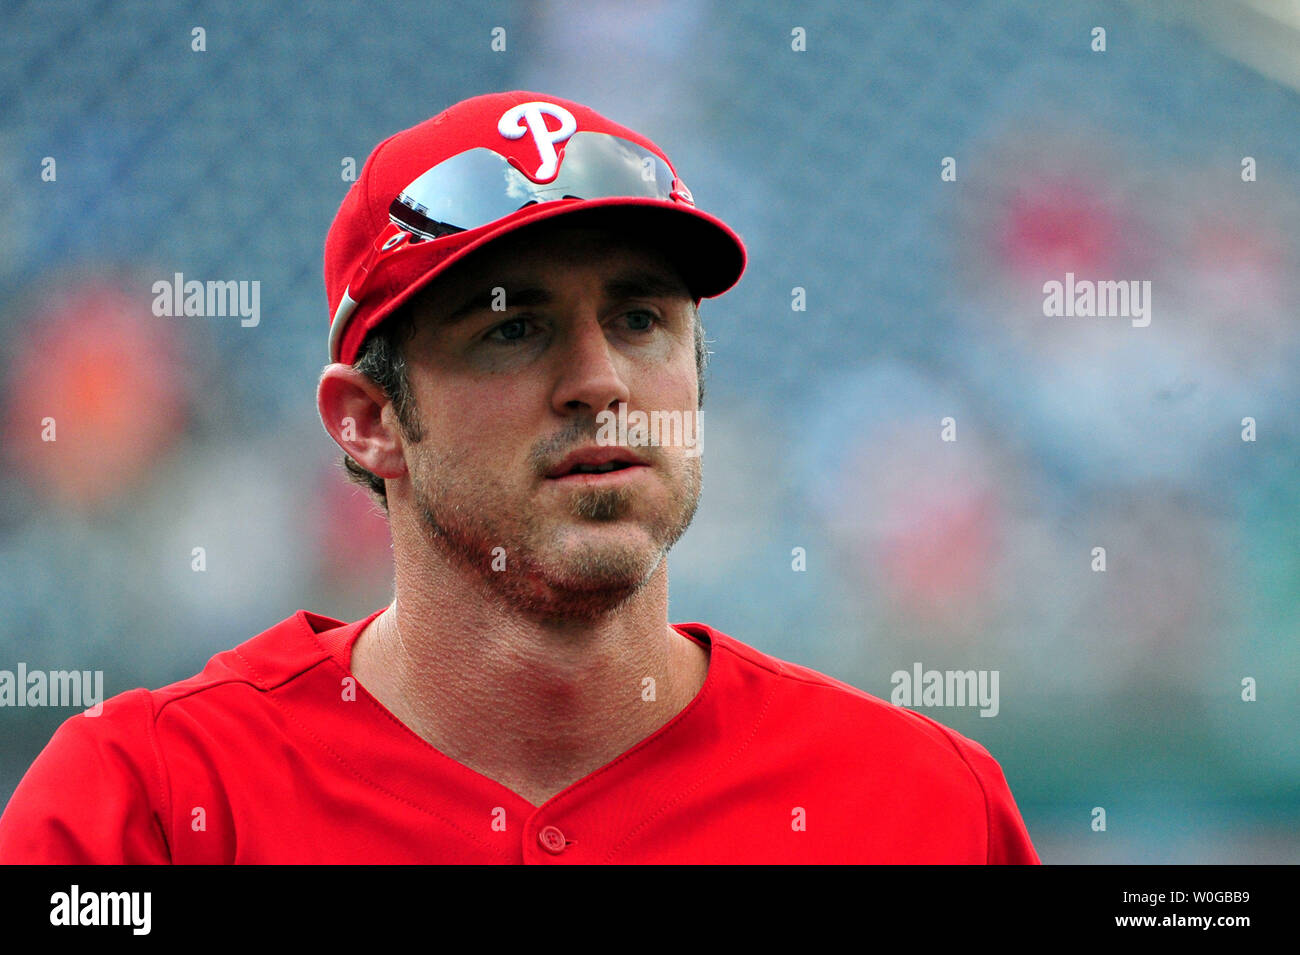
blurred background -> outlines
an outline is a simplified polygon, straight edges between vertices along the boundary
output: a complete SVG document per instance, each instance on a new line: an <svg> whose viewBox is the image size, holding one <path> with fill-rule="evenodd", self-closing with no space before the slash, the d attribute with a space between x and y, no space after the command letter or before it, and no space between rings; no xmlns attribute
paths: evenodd
<svg viewBox="0 0 1300 955"><path fill-rule="evenodd" d="M888 700L894 670L987 668L1001 674L998 716L953 707L921 711L983 743L1000 762L1045 863L1300 862L1300 404L1300 136L1300 11L1295 3L961 2L729 3L701 0L582 3L89 3L5 3L0 62L0 419L0 669L103 669L106 694L175 681L301 608L354 621L391 600L388 527L362 491L347 482L313 403L329 326L321 274L323 238L349 181L378 141L472 94L522 87L578 100L650 136L669 154L701 205L740 231L751 257L740 286L702 309L714 353L705 408L705 490L696 522L670 558L673 621L702 620L766 652L816 668ZM1151 281L1151 322L1043 315L1043 282L1076 278ZM154 315L152 284L185 279L260 281L260 321ZM0 708L1 802L72 709ZM955 419L957 441L940 441L942 418ZM44 417L57 420L57 441L42 441ZM1106 548L1106 571L1093 571L1093 547ZM1106 831L1092 830L1093 807L1106 809ZM206 571L192 570L192 548L205 548ZM1257 681L1257 701L1241 700L1246 677Z"/></svg>

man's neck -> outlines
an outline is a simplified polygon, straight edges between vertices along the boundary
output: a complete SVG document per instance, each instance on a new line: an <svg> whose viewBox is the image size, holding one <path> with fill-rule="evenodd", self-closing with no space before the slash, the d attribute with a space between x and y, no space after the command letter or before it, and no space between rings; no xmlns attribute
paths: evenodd
<svg viewBox="0 0 1300 955"><path fill-rule="evenodd" d="M609 762L669 721L693 699L703 684L708 665L708 651L667 624L667 565L664 561L641 590L616 612L593 621L541 622L513 614L452 567L398 570L396 600L359 635L352 652L351 669L363 687L410 729L447 756L507 787L535 806Z"/></svg>

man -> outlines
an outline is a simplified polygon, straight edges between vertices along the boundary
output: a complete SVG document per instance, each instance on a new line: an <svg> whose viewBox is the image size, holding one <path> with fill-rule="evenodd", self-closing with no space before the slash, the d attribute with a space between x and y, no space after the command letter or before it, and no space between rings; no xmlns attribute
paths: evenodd
<svg viewBox="0 0 1300 955"><path fill-rule="evenodd" d="M744 269L744 246L726 225L700 211L665 156L652 142L574 102L519 91L470 99L378 146L342 205L325 245L332 361L319 380L318 408L352 475L377 493L389 513L396 572L394 603L351 625L303 612L217 658L197 677L159 691L133 690L106 703L101 717L69 719L25 777L0 823L0 860L81 862L1038 862L999 767L983 748L932 721L804 668L774 659L703 624L668 625L667 553L692 520L702 483L698 446L677 423L698 415L704 352L697 302L730 289ZM609 424L638 416L675 425L655 434Z"/></svg>

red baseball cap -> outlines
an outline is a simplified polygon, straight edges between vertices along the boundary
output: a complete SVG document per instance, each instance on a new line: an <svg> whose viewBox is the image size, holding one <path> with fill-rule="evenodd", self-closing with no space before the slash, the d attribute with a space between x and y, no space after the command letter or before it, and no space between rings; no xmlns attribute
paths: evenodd
<svg viewBox="0 0 1300 955"><path fill-rule="evenodd" d="M330 360L352 364L367 334L441 272L490 241L541 221L577 215L609 222L661 243L696 299L719 295L733 287L743 272L747 255L739 237L722 221L697 209L691 193L663 152L648 139L579 104L543 94L519 91L475 96L378 144L336 214L325 243L325 281L331 316Z"/></svg>

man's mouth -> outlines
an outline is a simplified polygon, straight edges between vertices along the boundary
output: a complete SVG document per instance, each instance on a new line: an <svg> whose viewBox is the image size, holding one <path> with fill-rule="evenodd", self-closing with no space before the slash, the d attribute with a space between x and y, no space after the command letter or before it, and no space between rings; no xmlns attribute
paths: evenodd
<svg viewBox="0 0 1300 955"><path fill-rule="evenodd" d="M574 467L570 474L595 473L607 473L611 471L623 469L632 465L626 462L612 461L602 465L587 465L581 464Z"/></svg>
<svg viewBox="0 0 1300 955"><path fill-rule="evenodd" d="M647 463L631 452L620 448L595 447L582 449L571 453L546 473L547 478L554 480L577 480L626 471L638 471L648 468Z"/></svg>

